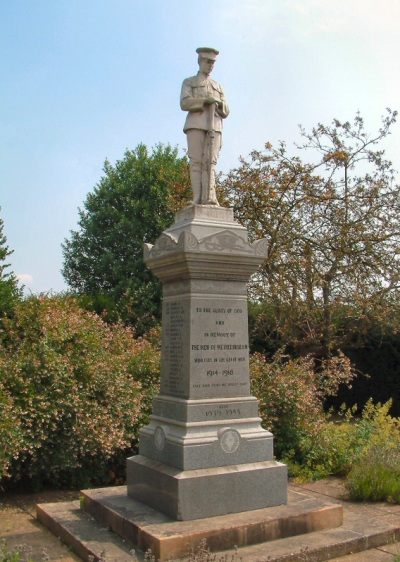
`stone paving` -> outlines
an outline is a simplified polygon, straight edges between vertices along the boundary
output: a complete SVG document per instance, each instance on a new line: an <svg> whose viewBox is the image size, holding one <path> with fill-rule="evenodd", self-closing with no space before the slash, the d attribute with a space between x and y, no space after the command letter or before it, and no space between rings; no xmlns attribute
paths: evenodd
<svg viewBox="0 0 400 562"><path fill-rule="evenodd" d="M30 558L36 562L44 560L42 551L46 551L47 561L78 562L81 560L35 519L35 507L38 502L42 504L58 501L70 501L79 499L80 492L46 492L34 494L3 494L0 498L0 538L6 540L9 550L19 545L25 545L30 548ZM337 478L331 478L317 482L292 486L304 490L318 498L342 503L345 511L345 517L357 519L361 528L374 520L390 520L400 525L400 505L394 505L385 503L365 504L357 504L346 501L343 481ZM396 556L400 554L400 542L341 557L328 559L338 562L393 562ZM256 558L265 562L268 558L267 548L261 557L259 552ZM243 562L254 560L252 556L247 557L243 551ZM304 560L314 561L316 559L304 557Z"/></svg>
<svg viewBox="0 0 400 562"><path fill-rule="evenodd" d="M342 503L345 511L345 520L352 512L359 516L361 523L366 522L376 515L384 517L389 515L400 522L400 506L386 503L352 503L347 501L343 480L338 478L329 478L317 482L302 484L301 488L310 492L318 497L322 497L329 498L333 501ZM398 554L400 558L400 542L381 547L339 558L332 558L330 562L393 562Z"/></svg>
<svg viewBox="0 0 400 562"><path fill-rule="evenodd" d="M79 558L75 555L53 535L36 521L36 504L40 502L67 501L79 498L79 492L46 491L41 493L31 494L0 494L0 538L6 541L7 550L11 550L17 547L19 551L28 549L29 557L36 562L43 561L47 556L50 561L71 562L81 562Z"/></svg>

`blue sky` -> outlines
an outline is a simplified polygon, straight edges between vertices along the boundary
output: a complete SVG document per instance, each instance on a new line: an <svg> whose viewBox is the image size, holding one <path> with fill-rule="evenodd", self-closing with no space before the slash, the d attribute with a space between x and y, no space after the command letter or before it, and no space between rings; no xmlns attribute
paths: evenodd
<svg viewBox="0 0 400 562"><path fill-rule="evenodd" d="M177 145L182 153L187 143L182 129L185 116L179 108L179 97L182 79L197 72L196 47L209 45L221 51L212 76L224 86L231 113L225 123L224 143L217 169L225 173L238 165L238 158L263 147L266 142L284 140L290 145L299 140L298 125L302 123L308 130L319 122L329 124L333 119L352 120L358 110L364 118L367 131L376 132L386 107L400 110L400 1L394 0L159 0L0 0L0 65L2 78L0 92L0 207L9 247L15 251L10 260L12 269L32 292L59 291L66 289L60 270L62 266L61 243L77 225L77 210L101 177L104 159L114 162L142 142L151 147L160 142ZM400 169L400 122L384 146L396 169Z"/></svg>

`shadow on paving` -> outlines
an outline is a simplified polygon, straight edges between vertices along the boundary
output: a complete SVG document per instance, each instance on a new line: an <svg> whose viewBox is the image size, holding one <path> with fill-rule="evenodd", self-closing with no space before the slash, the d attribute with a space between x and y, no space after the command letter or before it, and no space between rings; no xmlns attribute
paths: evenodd
<svg viewBox="0 0 400 562"><path fill-rule="evenodd" d="M0 493L0 538L6 541L7 551L16 548L29 556L33 561L38 562L45 559L53 561L68 562L76 562L80 561L60 540L44 528L36 519L36 503L42 503L68 501L79 499L79 491L70 492L55 490L57 491L46 491L35 493Z"/></svg>

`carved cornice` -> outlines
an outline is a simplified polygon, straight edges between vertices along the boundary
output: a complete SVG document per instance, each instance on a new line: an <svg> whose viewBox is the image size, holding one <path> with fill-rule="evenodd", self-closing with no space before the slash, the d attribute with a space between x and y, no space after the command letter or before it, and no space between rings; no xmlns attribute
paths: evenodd
<svg viewBox="0 0 400 562"><path fill-rule="evenodd" d="M187 231L182 232L177 240L171 235L165 232L158 238L154 245L145 244L144 249L144 260L146 261L161 258L178 253L227 254L246 256L255 256L266 259L267 255L267 239L258 240L252 243L247 242L245 239L229 229L225 229L217 233L215 233L198 240L194 234Z"/></svg>

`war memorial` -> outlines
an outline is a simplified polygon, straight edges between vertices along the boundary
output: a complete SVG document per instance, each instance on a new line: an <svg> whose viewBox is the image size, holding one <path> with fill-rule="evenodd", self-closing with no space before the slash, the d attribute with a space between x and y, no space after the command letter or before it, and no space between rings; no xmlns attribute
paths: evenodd
<svg viewBox="0 0 400 562"><path fill-rule="evenodd" d="M176 214L175 221L153 244L145 244L144 251L145 263L163 284L162 325L162 368L160 394L155 397L150 423L140 431L139 454L127 459L127 486L83 491L81 506L100 526L110 528L129 545L151 551L157 560L184 558L188 548L196 548L201 540L206 540L210 550L219 551L340 526L343 520L342 506L322 502L299 493L288 495L287 467L274 459L273 435L261 427L257 400L250 392L247 305L247 282L266 257L267 247L266 239L249 243L246 229L234 220L232 209L219 206L215 187L215 170L221 145L223 120L230 114L223 88L210 77L218 54L215 48L197 48L199 72L182 83L180 105L187 114L184 130L187 138L193 200ZM56 533L61 533L60 515L54 507L51 514L39 505L38 518ZM64 514L64 527L76 528L78 515ZM79 541L70 540L79 553Z"/></svg>
<svg viewBox="0 0 400 562"><path fill-rule="evenodd" d="M184 130L187 135L193 200L190 205L176 214L175 222L154 244L145 246L145 262L163 284L162 338L162 378L160 395L155 399L151 424L142 430L140 437L140 455L127 460L128 495L180 520L194 519L282 504L287 502L287 468L273 459L272 435L261 428L256 399L250 396L246 283L266 256L266 243L262 240L249 244L246 230L233 220L233 210L219 207L215 191L214 170L221 144L222 120L230 114L223 90L209 75L217 55L216 50L198 49L200 72L182 83L181 107L188 112Z"/></svg>

